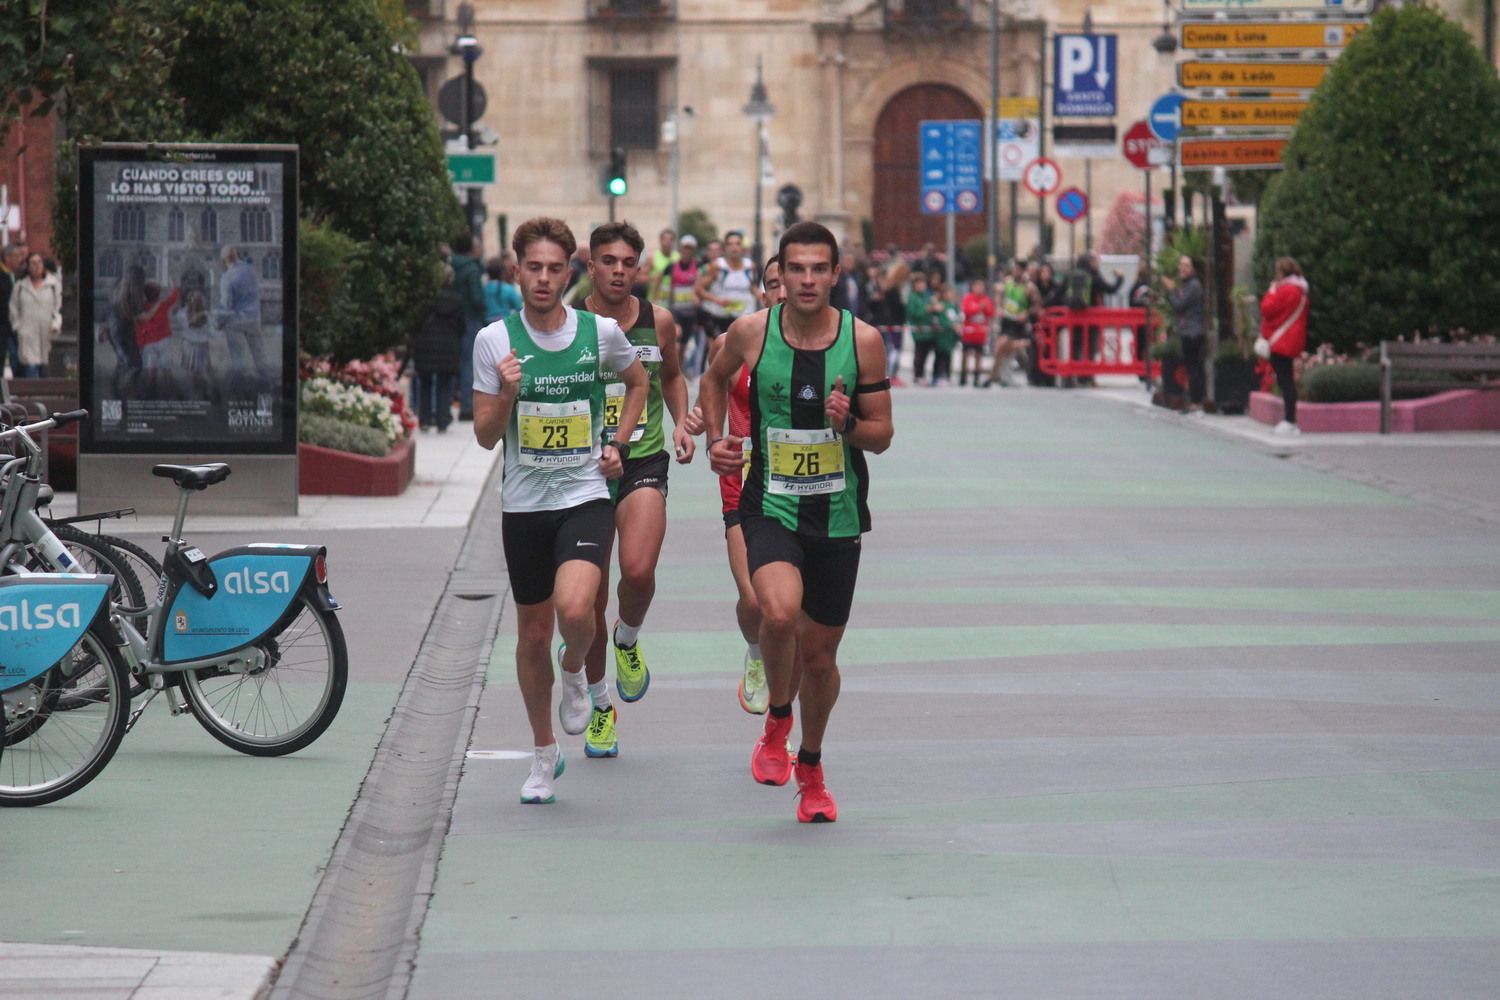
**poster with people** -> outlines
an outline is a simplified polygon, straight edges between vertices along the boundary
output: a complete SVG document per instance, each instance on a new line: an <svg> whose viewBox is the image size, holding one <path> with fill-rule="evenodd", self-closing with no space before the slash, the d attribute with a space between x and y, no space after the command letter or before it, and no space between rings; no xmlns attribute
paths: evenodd
<svg viewBox="0 0 1500 1000"><path fill-rule="evenodd" d="M295 453L297 384L296 235L297 151L293 146L103 144L80 151L80 391L91 418L82 428L81 449L95 452Z"/></svg>

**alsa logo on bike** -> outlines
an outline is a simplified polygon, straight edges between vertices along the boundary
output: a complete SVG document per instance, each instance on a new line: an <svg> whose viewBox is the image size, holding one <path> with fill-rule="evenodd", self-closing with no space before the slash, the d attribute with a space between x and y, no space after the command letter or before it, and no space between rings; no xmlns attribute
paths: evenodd
<svg viewBox="0 0 1500 1000"><path fill-rule="evenodd" d="M49 603L32 604L29 600L23 599L17 604L0 607L0 631L8 632L42 630L57 628L80 628L82 623L82 607L76 603L57 604Z"/></svg>
<svg viewBox="0 0 1500 1000"><path fill-rule="evenodd" d="M287 571L252 571L247 567L232 571L223 579L225 593L239 595L274 594L291 594L291 578Z"/></svg>

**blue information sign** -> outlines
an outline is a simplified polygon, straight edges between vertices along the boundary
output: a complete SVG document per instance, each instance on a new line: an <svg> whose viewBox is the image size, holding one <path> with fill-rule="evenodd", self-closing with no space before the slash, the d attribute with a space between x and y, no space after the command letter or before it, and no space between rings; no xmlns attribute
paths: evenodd
<svg viewBox="0 0 1500 1000"><path fill-rule="evenodd" d="M1112 117L1117 113L1116 96L1117 35L1097 35L1066 34L1054 36L1054 116L1059 117Z"/></svg>
<svg viewBox="0 0 1500 1000"><path fill-rule="evenodd" d="M920 201L923 214L974 214L982 211L982 179L981 122L977 120L927 120L919 124Z"/></svg>

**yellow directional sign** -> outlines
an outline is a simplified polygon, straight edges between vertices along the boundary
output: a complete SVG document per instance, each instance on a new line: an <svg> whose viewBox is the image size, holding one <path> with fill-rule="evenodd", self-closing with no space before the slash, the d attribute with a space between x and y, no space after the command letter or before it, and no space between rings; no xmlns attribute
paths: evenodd
<svg viewBox="0 0 1500 1000"><path fill-rule="evenodd" d="M1369 24L1363 21L1336 22L1183 22L1181 26L1182 48L1189 50L1299 50L1328 48L1341 49Z"/></svg>
<svg viewBox="0 0 1500 1000"><path fill-rule="evenodd" d="M1185 88L1263 89L1315 89L1322 81L1330 66L1327 62L1304 63L1300 62L1269 61L1217 62L1189 60L1178 64L1179 82Z"/></svg>
<svg viewBox="0 0 1500 1000"><path fill-rule="evenodd" d="M1027 96L1009 96L1000 98L998 119L1019 119L1038 118L1040 102L1037 97Z"/></svg>
<svg viewBox="0 0 1500 1000"><path fill-rule="evenodd" d="M1307 101L1241 101L1193 100L1183 101L1181 112L1182 127L1262 127L1293 127L1307 106Z"/></svg>
<svg viewBox="0 0 1500 1000"><path fill-rule="evenodd" d="M1178 141L1180 161L1183 169L1203 169L1218 167L1234 170L1241 169L1274 169L1280 167L1282 156L1288 141L1285 137L1263 137L1232 139L1194 138L1184 137Z"/></svg>

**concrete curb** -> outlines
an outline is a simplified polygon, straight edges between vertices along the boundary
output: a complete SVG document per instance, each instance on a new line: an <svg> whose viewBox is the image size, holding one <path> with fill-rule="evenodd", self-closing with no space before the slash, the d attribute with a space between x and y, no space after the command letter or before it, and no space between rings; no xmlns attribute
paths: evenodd
<svg viewBox="0 0 1500 1000"><path fill-rule="evenodd" d="M481 495L456 565L438 605L365 780L271 995L277 998L331 997L403 997L409 985L421 926L427 910L495 635L498 631L506 592L501 541L497 466Z"/></svg>

